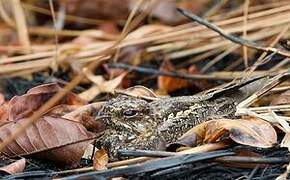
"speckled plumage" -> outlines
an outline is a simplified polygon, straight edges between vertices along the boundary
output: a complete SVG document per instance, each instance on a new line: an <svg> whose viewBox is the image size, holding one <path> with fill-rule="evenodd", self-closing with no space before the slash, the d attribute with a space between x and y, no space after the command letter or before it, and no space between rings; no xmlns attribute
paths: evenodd
<svg viewBox="0 0 290 180"><path fill-rule="evenodd" d="M259 83L253 88L244 88L242 85L225 88L224 90L219 90L191 96L172 97L160 98L153 101L127 95L121 94L105 103L98 115L103 120L107 127L107 130L100 140L105 147L109 150L111 157L115 157L118 149L130 149L128 150L141 149L153 150L160 149L165 149L166 144L173 142L187 131L196 125L210 119L229 117L233 117L236 109L235 108L237 104L261 87L263 83Z"/></svg>

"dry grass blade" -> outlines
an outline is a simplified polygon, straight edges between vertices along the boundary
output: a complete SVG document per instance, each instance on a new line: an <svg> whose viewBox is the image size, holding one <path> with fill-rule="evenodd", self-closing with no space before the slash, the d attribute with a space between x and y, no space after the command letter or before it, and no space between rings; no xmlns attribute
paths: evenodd
<svg viewBox="0 0 290 180"><path fill-rule="evenodd" d="M29 52L30 50L30 43L28 31L27 24L25 19L25 15L23 9L21 5L21 1L19 0L12 0L10 2L13 7L15 20L18 34L18 37L20 44L24 46L26 50L26 52Z"/></svg>
<svg viewBox="0 0 290 180"><path fill-rule="evenodd" d="M217 48L227 48L231 43L226 40L218 41L221 38L215 33L211 32L211 31L200 26L196 26L184 25L185 26L169 27L164 26L161 31L160 26L153 28L154 33L146 34L137 37L133 37L129 34L121 43L120 38L117 42L109 41L103 41L79 47L80 51L73 56L77 60L82 61L97 55L105 49L111 49L111 52L108 53L109 57L112 56L116 49L132 45L142 44L146 43L147 52L152 54L162 52L166 52L169 58L178 58L199 53L207 53L207 52ZM287 12L290 8L290 6L283 6L260 12L253 13L248 15L247 31L249 31L247 38L252 41L262 40L272 36L280 32L282 25L289 22L289 13ZM31 61L30 57L34 57L35 63L27 64L27 68L36 68L32 65L45 58L41 54L46 53L48 58L46 67L53 61L53 46L46 48L43 46L42 52L36 52L28 56L21 56L10 58L1 59L0 63L9 62L15 62L11 64L11 67L7 67L0 65L0 69L7 69L1 73L9 73L13 71L18 71L16 62L20 61ZM229 33L242 33L241 24L242 26L243 16L216 22L214 23L221 26ZM76 35L87 34L90 36L94 34L85 31L78 31L77 33L70 31L65 30L57 32L60 36L64 32ZM68 51L76 47L68 44L61 44L59 49L67 49ZM106 38L107 35L98 33L96 31L97 36ZM264 29L270 27L269 31L255 31ZM289 37L289 33L285 33L285 37ZM213 40L217 42L208 44L207 42L211 42ZM53 36L53 30L49 33ZM15 48L15 52L21 49ZM202 36L196 36L201 33L202 31ZM198 43L201 41L205 41L205 43ZM65 50L59 53L64 54ZM38 51L32 46L33 50ZM132 21L131 25L135 24ZM191 36L190 40L187 39Z"/></svg>
<svg viewBox="0 0 290 180"><path fill-rule="evenodd" d="M49 0L49 4L52 16L54 31L55 47L54 55L53 59L52 64L51 66L53 71L56 72L58 68L58 38L57 29L58 31L57 27L56 18L54 11L55 13L54 9L54 5L52 0Z"/></svg>
<svg viewBox="0 0 290 180"><path fill-rule="evenodd" d="M246 39L247 33L247 28L246 30L248 15L249 4L250 4L249 0L245 0L244 7L244 14L243 29L243 38ZM245 66L247 69L248 65L248 60L247 47L245 46L243 46L243 53Z"/></svg>
<svg viewBox="0 0 290 180"><path fill-rule="evenodd" d="M143 1L144 0L138 0L138 1L131 12L130 11L129 17L128 17L124 27L121 34L119 41L123 41L121 40L124 39L128 32L127 33L130 24L134 17L138 9L141 5ZM117 62L117 59L119 55L120 49L121 48L117 48L115 55L113 59L113 62Z"/></svg>

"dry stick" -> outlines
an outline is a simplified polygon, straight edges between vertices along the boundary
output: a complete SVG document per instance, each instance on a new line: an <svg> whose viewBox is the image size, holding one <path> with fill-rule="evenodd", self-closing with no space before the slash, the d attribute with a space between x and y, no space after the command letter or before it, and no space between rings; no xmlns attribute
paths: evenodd
<svg viewBox="0 0 290 180"><path fill-rule="evenodd" d="M18 37L20 44L24 46L27 53L28 52L30 51L30 42L29 37L28 30L23 9L21 6L21 4L20 0L12 0L11 3L11 4L13 7L14 12L14 16L16 23L18 35Z"/></svg>
<svg viewBox="0 0 290 180"><path fill-rule="evenodd" d="M207 51L213 49L220 48L227 45L230 45L232 42L225 40L223 41L217 42L194 48L182 50L175 52L172 53L168 55L171 58L178 58L190 55ZM254 40L259 40L270 36L276 34L276 30L277 31L281 32L279 31L281 30L274 28L267 33L256 33L250 38L250 36L247 36L251 39Z"/></svg>
<svg viewBox="0 0 290 180"><path fill-rule="evenodd" d="M247 37L247 28L246 30L248 16L249 2L249 0L245 0L244 7L244 14L243 29L243 38L246 39ZM248 60L247 47L245 46L243 46L243 50L244 62L246 69L248 66Z"/></svg>
<svg viewBox="0 0 290 180"><path fill-rule="evenodd" d="M230 163L251 163L260 164L264 163L271 164L282 163L286 163L290 162L290 158L280 157L265 157L267 158L261 157L256 157L238 156L226 156L224 157L216 158L214 161L226 163L232 162ZM136 156L136 157L140 156L157 158L164 157L174 156L182 154L186 154L187 153L175 152L156 151L144 150L137 150L133 151L129 150L120 150L120 154L123 156Z"/></svg>
<svg viewBox="0 0 290 180"><path fill-rule="evenodd" d="M208 152L216 150L223 149L231 145L225 142L218 142L216 143L211 143L203 145L196 147L190 148L186 150L178 152L176 153L179 154L188 154L197 153ZM106 164L108 168L113 168L117 167L130 165L144 162L150 160L154 159L155 158L145 157L137 157L139 158L134 158L126 160L118 161ZM61 175L65 174L78 173L90 171L94 170L93 169L92 165L91 167L80 168L76 169L62 171L60 172L56 172L55 174Z"/></svg>
<svg viewBox="0 0 290 180"><path fill-rule="evenodd" d="M212 75L193 74L189 74L174 72L166 72L150 68L143 67L137 66L133 66L126 64L120 63L116 63L114 64L109 64L108 67L111 68L125 69L126 70L136 72L153 75L166 76L177 78L186 79L216 79L229 80L233 79L230 77L219 77Z"/></svg>
<svg viewBox="0 0 290 180"><path fill-rule="evenodd" d="M52 61L51 67L54 73L55 72L56 72L58 68L58 39L57 30L56 17L54 12L55 12L54 10L54 6L52 0L49 0L49 4L52 16L53 23L54 29L53 27L54 31L54 36L55 44L54 53L54 57Z"/></svg>
<svg viewBox="0 0 290 180"><path fill-rule="evenodd" d="M220 35L229 40L235 43L245 46L255 49L267 52L270 52L279 54L283 56L290 57L290 53L276 49L277 48L265 47L261 46L256 43L238 37L230 34L228 34L225 32L220 28L213 24L208 22L208 21L201 18L182 9L178 8L177 10L185 16L192 20L197 22L216 32Z"/></svg>

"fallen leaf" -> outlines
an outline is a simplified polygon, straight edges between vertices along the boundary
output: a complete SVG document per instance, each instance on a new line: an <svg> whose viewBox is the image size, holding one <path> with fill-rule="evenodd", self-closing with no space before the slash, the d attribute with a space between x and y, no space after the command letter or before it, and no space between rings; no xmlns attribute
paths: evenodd
<svg viewBox="0 0 290 180"><path fill-rule="evenodd" d="M109 157L106 151L107 150L102 149L98 149L100 150L97 150L94 156L93 163L94 170L103 170L107 169L106 165L107 165L109 161Z"/></svg>
<svg viewBox="0 0 290 180"><path fill-rule="evenodd" d="M28 155L34 157L34 158L45 159L56 161L66 164L70 164L79 161L83 154L87 146L92 140L86 140L93 137L93 134L87 131L80 123L62 118L58 117L44 116L35 123L26 129L24 133L16 138L15 140L4 148L2 152L6 155L10 157L19 156L26 156ZM10 122L0 127L0 141L10 136L11 132L17 127L25 122L26 119L21 119L16 122Z"/></svg>
<svg viewBox="0 0 290 180"><path fill-rule="evenodd" d="M60 86L55 83L48 83L50 84L45 84L34 87L29 90L28 90L27 94L35 94L50 93L54 93L64 90ZM63 104L76 105L84 105L88 103L82 99L76 94L72 92L68 92L64 98L63 97L62 102Z"/></svg>
<svg viewBox="0 0 290 180"><path fill-rule="evenodd" d="M11 99L8 106L9 121L16 121L20 119L25 118L30 116L47 101L54 95L58 92L62 90L57 84L53 83L49 84L47 84L35 87L35 88L30 89L27 93L21 96L16 96ZM75 94L71 92L70 92L65 96L64 96L62 100L55 105L57 105L61 104L76 105L85 105L86 103L85 101L80 98Z"/></svg>
<svg viewBox="0 0 290 180"><path fill-rule="evenodd" d="M24 158L22 158L8 165L1 167L0 166L0 171L10 174L10 175L23 172L24 169L26 165L26 159Z"/></svg>
<svg viewBox="0 0 290 180"><path fill-rule="evenodd" d="M212 120L208 121L196 126L190 130L177 140L178 141L168 146L194 146L201 143L207 143L219 141L222 136L223 137L228 134L229 138L236 142L240 144L247 145L255 147L268 148L273 146L273 144L277 143L277 135L275 129L267 122L263 120L257 119L246 119L248 120L240 119L231 120L229 119L222 119Z"/></svg>
<svg viewBox="0 0 290 180"><path fill-rule="evenodd" d="M66 114L76 110L77 109L83 106L75 105L69 105L65 104L61 104L59 105L58 105L50 109L45 115L50 116L60 117L65 115Z"/></svg>
<svg viewBox="0 0 290 180"><path fill-rule="evenodd" d="M179 89L185 88L189 86L189 85L188 81L183 79L170 77L166 76L158 76L157 80L158 86L159 89L164 91L168 93L175 91ZM176 72L175 68L174 67L170 62L171 61L166 60L164 60L160 67L160 71L165 72ZM180 70L177 72L186 73L186 71L184 70Z"/></svg>

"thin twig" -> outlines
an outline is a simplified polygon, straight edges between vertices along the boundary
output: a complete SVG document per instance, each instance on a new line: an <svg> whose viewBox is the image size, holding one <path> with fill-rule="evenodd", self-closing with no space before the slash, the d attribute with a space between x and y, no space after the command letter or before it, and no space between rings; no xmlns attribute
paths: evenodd
<svg viewBox="0 0 290 180"><path fill-rule="evenodd" d="M114 64L108 64L109 69L110 68L114 68L125 69L129 71L153 75L166 76L183 79L216 79L229 80L233 79L230 77L218 77L213 75L197 74L189 74L174 72L166 72L150 68L143 67L137 66L133 66L126 64L121 63L118 63Z"/></svg>
<svg viewBox="0 0 290 180"><path fill-rule="evenodd" d="M182 9L178 8L177 10L184 15L190 19L199 23L218 33L218 34L231 41L238 44L262 51L276 53L286 57L290 57L290 53L286 52L287 51L282 51L275 48L269 47L265 47L261 46L258 44L251 41L246 40L230 34L228 34L225 32L220 28L204 19L201 18L197 16Z"/></svg>
<svg viewBox="0 0 290 180"><path fill-rule="evenodd" d="M139 164L127 166L128 167L123 167L112 169L107 170L90 172L78 175L67 177L65 179L69 179L88 178L92 177L109 178L118 177L126 175L134 175L136 174L150 172L162 169L173 167L181 164L185 164L202 161L203 160L207 160L219 157L221 157L229 155L233 155L234 153L232 152L220 150L221 151L215 151L206 153L194 154L187 154L178 156L168 157L151 161Z"/></svg>

